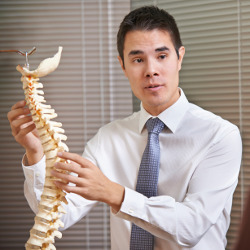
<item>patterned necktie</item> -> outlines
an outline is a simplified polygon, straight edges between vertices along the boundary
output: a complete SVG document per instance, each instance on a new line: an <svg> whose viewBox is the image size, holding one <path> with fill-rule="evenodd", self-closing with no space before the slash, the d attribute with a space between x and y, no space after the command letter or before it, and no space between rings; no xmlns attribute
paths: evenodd
<svg viewBox="0 0 250 250"><path fill-rule="evenodd" d="M149 119L146 124L148 132L148 140L147 145L143 154L141 164L139 170L137 181L136 191L141 193L149 198L157 195L157 188L159 171L160 159L160 155L159 134L163 129L165 125L162 121L157 118L153 119ZM133 223L132 227L130 243L130 250L152 250L154 243L154 236L148 232L134 224Z"/></svg>

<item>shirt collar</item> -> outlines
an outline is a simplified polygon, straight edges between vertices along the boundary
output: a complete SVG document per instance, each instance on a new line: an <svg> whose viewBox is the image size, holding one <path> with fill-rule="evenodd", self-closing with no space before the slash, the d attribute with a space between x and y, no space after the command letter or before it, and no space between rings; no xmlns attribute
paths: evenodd
<svg viewBox="0 0 250 250"><path fill-rule="evenodd" d="M180 87L180 96L178 100L172 105L157 116L174 134L188 108L188 103L189 103L182 89ZM141 108L139 122L139 132L141 133L145 125L145 124L149 118L154 117L146 111L141 104Z"/></svg>

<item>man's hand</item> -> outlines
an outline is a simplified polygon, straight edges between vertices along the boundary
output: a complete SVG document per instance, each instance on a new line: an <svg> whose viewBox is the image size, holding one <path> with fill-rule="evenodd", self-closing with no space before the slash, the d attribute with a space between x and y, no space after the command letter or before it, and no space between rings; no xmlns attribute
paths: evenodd
<svg viewBox="0 0 250 250"><path fill-rule="evenodd" d="M58 156L64 159L70 160L70 163L57 162L54 167L59 170L59 171L51 171L52 175L62 180L62 182L58 181L55 181L55 185L60 188L67 192L71 192L80 195L86 199L99 201L107 203L111 207L117 212L119 211L124 198L124 187L120 185L109 180L101 171L98 167L88 160L76 154L65 152L57 154ZM61 170L65 170L76 174L77 176L70 175L58 172ZM64 183L72 183L76 186L69 185Z"/></svg>
<svg viewBox="0 0 250 250"><path fill-rule="evenodd" d="M31 165L36 163L42 158L43 154L43 149L34 123L32 120L29 109L25 106L26 104L24 100L20 101L13 105L7 116L11 126L12 134L17 142L26 149L26 154L28 161L29 164Z"/></svg>

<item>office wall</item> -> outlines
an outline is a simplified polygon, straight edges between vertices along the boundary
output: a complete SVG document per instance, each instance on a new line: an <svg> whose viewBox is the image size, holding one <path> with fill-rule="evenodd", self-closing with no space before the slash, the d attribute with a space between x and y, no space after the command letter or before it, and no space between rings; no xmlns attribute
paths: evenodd
<svg viewBox="0 0 250 250"><path fill-rule="evenodd" d="M35 53L29 57L30 68L35 69L42 60L55 54L59 46L64 46L61 61L57 70L49 75L40 79L44 86L45 98L58 114L56 121L62 122L65 133L68 137L67 144L71 152L81 154L87 141L97 132L98 128L112 120L126 116L132 112L132 99L129 85L122 72L117 59L116 44L116 34L120 21L129 10L131 2L122 0L74 0L70 1L44 0L33 1L29 0L8 1L2 0L0 4L0 49L19 49L27 52L35 46L37 49ZM24 98L19 72L15 69L18 64L24 65L25 57L15 53L0 53L0 184L0 249L7 250L15 250L24 249L24 245L29 236L29 231L34 223L34 215L28 206L23 194L23 186L24 178L21 166L21 160L24 150L13 140L7 118L7 113L15 102ZM56 247L61 250L86 249L110 249L109 228L109 209L106 205L100 204L84 219L71 228L64 232L62 240L56 239Z"/></svg>

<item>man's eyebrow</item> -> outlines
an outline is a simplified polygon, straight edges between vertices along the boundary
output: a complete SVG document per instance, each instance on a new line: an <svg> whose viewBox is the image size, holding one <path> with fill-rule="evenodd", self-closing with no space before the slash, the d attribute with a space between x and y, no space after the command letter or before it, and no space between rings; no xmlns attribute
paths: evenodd
<svg viewBox="0 0 250 250"><path fill-rule="evenodd" d="M134 55L143 54L145 53L141 50L131 50L128 55L130 56Z"/></svg>
<svg viewBox="0 0 250 250"><path fill-rule="evenodd" d="M169 50L170 49L165 46L161 46L163 47L156 48L155 51L156 52L169 51Z"/></svg>
<svg viewBox="0 0 250 250"><path fill-rule="evenodd" d="M128 55L130 56L133 55L143 54L145 53L141 50L131 50ZM169 48L165 46L161 46L163 47L156 48L155 51L156 52L169 51Z"/></svg>
<svg viewBox="0 0 250 250"><path fill-rule="evenodd" d="M145 53L141 50L131 50L128 55L131 56L136 55L143 54ZM161 46L163 47L156 48L155 51L156 52L169 51L169 48L165 46Z"/></svg>

